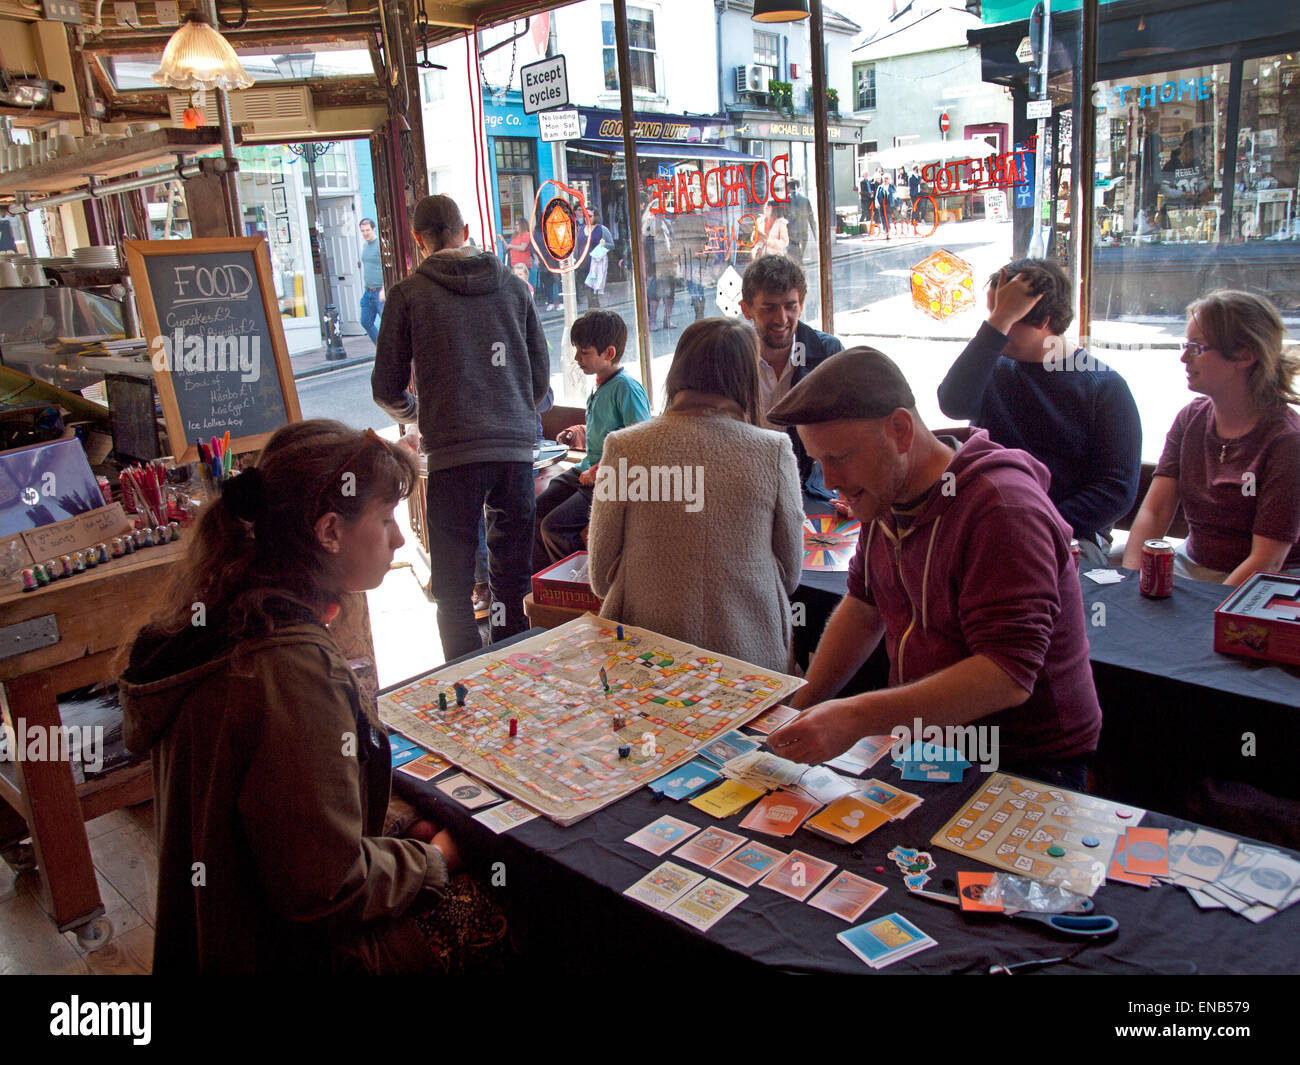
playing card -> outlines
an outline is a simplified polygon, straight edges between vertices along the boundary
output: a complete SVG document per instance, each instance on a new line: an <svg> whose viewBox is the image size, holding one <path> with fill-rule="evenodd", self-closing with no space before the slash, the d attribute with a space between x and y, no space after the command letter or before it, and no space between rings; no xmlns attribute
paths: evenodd
<svg viewBox="0 0 1300 1065"><path fill-rule="evenodd" d="M1152 883L1151 878L1147 876L1130 873L1126 870L1123 864L1126 841L1125 836L1121 836L1117 841L1116 850L1107 872L1107 881L1126 883L1145 888L1150 888Z"/></svg>
<svg viewBox="0 0 1300 1065"><path fill-rule="evenodd" d="M828 760L825 764L833 768L855 775L859 775L879 762L890 749L895 741L893 736L869 736L860 740L838 757Z"/></svg>
<svg viewBox="0 0 1300 1065"><path fill-rule="evenodd" d="M691 805L715 818L725 818L737 812L765 793L760 789L751 787L740 782L727 780L717 787L689 801Z"/></svg>
<svg viewBox="0 0 1300 1065"><path fill-rule="evenodd" d="M785 853L766 846L755 841L750 841L734 851L712 868L712 872L746 886L751 886L787 856Z"/></svg>
<svg viewBox="0 0 1300 1065"><path fill-rule="evenodd" d="M670 862L665 862L630 886L623 893L645 903L658 910L665 910L678 898L704 880L703 876Z"/></svg>
<svg viewBox="0 0 1300 1065"><path fill-rule="evenodd" d="M1265 851L1248 869L1238 882L1239 888L1238 893L1246 895L1261 904L1277 908L1296 886L1300 878L1300 864L1286 856L1274 851Z"/></svg>
<svg viewBox="0 0 1300 1065"><path fill-rule="evenodd" d="M736 848L747 841L744 837L716 828L708 828L693 839L688 840L674 852L674 857L684 859L710 869Z"/></svg>
<svg viewBox="0 0 1300 1065"><path fill-rule="evenodd" d="M1171 868L1171 872L1185 874L1206 881L1213 881L1226 866L1237 845L1237 839L1201 828L1197 830L1181 859Z"/></svg>
<svg viewBox="0 0 1300 1065"><path fill-rule="evenodd" d="M736 730L732 730L700 748L698 753L720 766L742 754L755 750L759 747L759 743L745 736Z"/></svg>
<svg viewBox="0 0 1300 1065"><path fill-rule="evenodd" d="M1136 875L1157 876L1167 874L1169 870L1168 857L1168 831L1163 829L1134 827L1126 831L1124 855L1121 863L1128 873Z"/></svg>
<svg viewBox="0 0 1300 1065"><path fill-rule="evenodd" d="M838 934L837 938L870 967L879 969L910 955L937 944L934 940L900 914L894 913Z"/></svg>
<svg viewBox="0 0 1300 1065"><path fill-rule="evenodd" d="M420 748L412 746L397 751L393 751L391 755L391 768L398 769L409 763L413 762L420 758L425 752Z"/></svg>
<svg viewBox="0 0 1300 1065"><path fill-rule="evenodd" d="M883 886L862 878L848 871L842 871L815 896L809 901L809 905L823 910L852 923L887 889Z"/></svg>
<svg viewBox="0 0 1300 1065"><path fill-rule="evenodd" d="M659 857L692 835L699 831L697 827L669 816L664 816L625 838L626 842L631 843Z"/></svg>
<svg viewBox="0 0 1300 1065"><path fill-rule="evenodd" d="M984 892L991 884L996 874L991 872L980 872L958 871L959 890L958 895L962 910L977 912L1003 912L1004 908L1001 904L991 905L983 901Z"/></svg>
<svg viewBox="0 0 1300 1065"><path fill-rule="evenodd" d="M834 869L834 865L796 850L792 852L762 879L761 885L800 901L805 900Z"/></svg>
<svg viewBox="0 0 1300 1065"><path fill-rule="evenodd" d="M785 791L780 791L766 796L755 805L741 822L740 827L779 837L791 836L809 816L820 808L820 804Z"/></svg>
<svg viewBox="0 0 1300 1065"><path fill-rule="evenodd" d="M701 931L706 931L731 910L748 898L747 894L713 879L705 879L702 883L687 892L668 907L667 913L684 921Z"/></svg>
<svg viewBox="0 0 1300 1065"><path fill-rule="evenodd" d="M708 785L721 779L721 775L713 765L702 759L696 759L649 783L649 788L674 800L679 800L689 797Z"/></svg>
<svg viewBox="0 0 1300 1065"><path fill-rule="evenodd" d="M400 771L422 780L429 780L451 768L451 763L432 753L426 753L421 757L400 767Z"/></svg>
<svg viewBox="0 0 1300 1065"><path fill-rule="evenodd" d="M825 766L813 766L807 768L790 787L790 790L815 801L820 805L828 804L857 790L858 782L847 779Z"/></svg>
<svg viewBox="0 0 1300 1065"><path fill-rule="evenodd" d="M920 797L904 790L887 785L877 779L870 779L864 782L856 794L883 811L892 819L900 819L905 817L922 801Z"/></svg>
<svg viewBox="0 0 1300 1065"><path fill-rule="evenodd" d="M470 810L501 800L501 796L492 791L484 785L465 774L459 773L435 784L436 788L448 795Z"/></svg>
<svg viewBox="0 0 1300 1065"><path fill-rule="evenodd" d="M761 750L755 750L734 758L722 767L722 771L728 778L740 780L752 786L772 790L792 784L800 779L806 770L806 766Z"/></svg>
<svg viewBox="0 0 1300 1065"><path fill-rule="evenodd" d="M783 704L777 704L753 720L747 723L746 727L766 735L775 731L791 721L799 715L799 711Z"/></svg>
<svg viewBox="0 0 1300 1065"><path fill-rule="evenodd" d="M837 800L816 816L807 822L806 828L819 834L843 843L854 844L890 820L888 814L862 799L861 795L853 794Z"/></svg>
<svg viewBox="0 0 1300 1065"><path fill-rule="evenodd" d="M473 819L487 826L496 834L500 834L528 821L536 818L538 814L514 800L512 800L475 814Z"/></svg>

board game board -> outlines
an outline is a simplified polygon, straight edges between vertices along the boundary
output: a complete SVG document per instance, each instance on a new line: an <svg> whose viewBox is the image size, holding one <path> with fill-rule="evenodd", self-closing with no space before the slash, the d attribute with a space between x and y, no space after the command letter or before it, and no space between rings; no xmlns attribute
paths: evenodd
<svg viewBox="0 0 1300 1065"><path fill-rule="evenodd" d="M992 775L983 789L930 840L933 844L999 868L1091 896L1103 882L1118 838L1130 827L1139 824L1146 811L999 773ZM1047 848L1060 847L1065 853L1053 857Z"/></svg>
<svg viewBox="0 0 1300 1065"><path fill-rule="evenodd" d="M448 666L379 697L380 713L385 724L426 746L494 788L503 791L563 825L574 823L688 760L696 749L756 716L803 685L798 678L772 672L629 625L623 625L624 640L617 639L615 622L587 614L548 632L456 666ZM453 684L467 688L465 706L457 706ZM439 709L439 693L446 694L446 710ZM510 719L517 721L517 735L510 736Z"/></svg>
<svg viewBox="0 0 1300 1065"><path fill-rule="evenodd" d="M861 531L861 523L855 518L833 514L806 516L803 523L804 549L803 567L811 570L828 571L846 571L850 560L856 548Z"/></svg>

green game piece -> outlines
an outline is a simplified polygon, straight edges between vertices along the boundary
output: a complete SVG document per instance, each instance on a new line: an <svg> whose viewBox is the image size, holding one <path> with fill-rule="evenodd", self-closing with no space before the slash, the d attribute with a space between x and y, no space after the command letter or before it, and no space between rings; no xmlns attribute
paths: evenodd
<svg viewBox="0 0 1300 1065"><path fill-rule="evenodd" d="M1052 857L1063 857L1066 853L1066 849L1060 845L1054 844L1047 848L1047 854Z"/></svg>

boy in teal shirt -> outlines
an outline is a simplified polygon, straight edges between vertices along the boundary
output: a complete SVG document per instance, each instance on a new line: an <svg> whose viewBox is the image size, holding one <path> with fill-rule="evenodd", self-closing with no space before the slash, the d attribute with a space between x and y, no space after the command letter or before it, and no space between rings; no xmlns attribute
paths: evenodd
<svg viewBox="0 0 1300 1065"><path fill-rule="evenodd" d="M583 548L581 534L588 524L598 465L606 434L650 418L649 401L641 384L622 371L620 364L627 338L627 327L619 315L609 310L592 309L574 322L569 336L575 348L575 360L585 374L596 376L596 387L586 403L586 456L577 466L556 477L536 500L536 530L532 562L534 573ZM569 443L576 435L572 429L559 433L559 443Z"/></svg>

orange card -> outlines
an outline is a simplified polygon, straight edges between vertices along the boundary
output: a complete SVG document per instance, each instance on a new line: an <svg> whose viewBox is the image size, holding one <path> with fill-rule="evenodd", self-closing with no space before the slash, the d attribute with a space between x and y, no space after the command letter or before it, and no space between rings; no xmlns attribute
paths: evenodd
<svg viewBox="0 0 1300 1065"><path fill-rule="evenodd" d="M858 795L849 795L836 800L818 815L807 822L807 828L831 839L850 844L856 843L877 828L891 820L888 814Z"/></svg>
<svg viewBox="0 0 1300 1065"><path fill-rule="evenodd" d="M1124 854L1126 843L1126 837L1122 836L1118 839L1115 852L1107 874L1107 881L1127 883L1149 889L1152 883L1150 877L1128 872L1121 863L1121 858Z"/></svg>
<svg viewBox="0 0 1300 1065"><path fill-rule="evenodd" d="M741 827L766 834L784 837L792 835L809 816L820 808L820 804L785 791L776 791L758 802L740 823Z"/></svg>
<svg viewBox="0 0 1300 1065"><path fill-rule="evenodd" d="M1121 863L1127 872L1131 874L1151 876L1165 876L1169 874L1168 861L1168 831L1164 829L1131 827L1127 830L1125 838L1125 855Z"/></svg>
<svg viewBox="0 0 1300 1065"><path fill-rule="evenodd" d="M958 871L959 890L958 894L962 910L978 912L1003 912L1004 907L1000 904L992 905L983 902L983 893L992 882L995 872L972 872Z"/></svg>

